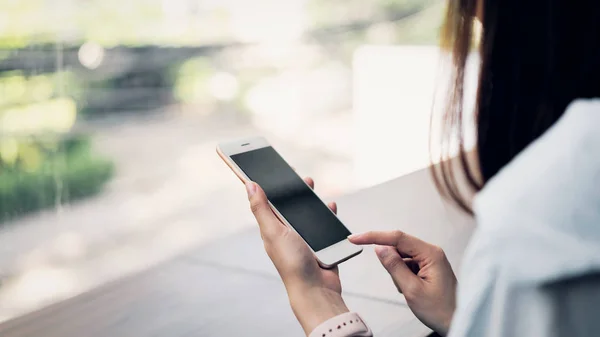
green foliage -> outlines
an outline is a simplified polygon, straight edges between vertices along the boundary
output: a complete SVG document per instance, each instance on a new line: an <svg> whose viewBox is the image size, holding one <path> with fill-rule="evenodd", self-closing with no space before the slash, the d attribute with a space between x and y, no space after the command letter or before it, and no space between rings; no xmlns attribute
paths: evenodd
<svg viewBox="0 0 600 337"><path fill-rule="evenodd" d="M76 97L80 95L79 88L82 84L82 82L73 71L56 71L52 73L38 74L31 75L25 74L23 70L14 70L12 71L5 71L0 73L0 91L2 95L0 98L0 106L9 106L17 104L23 104L47 100L51 98L68 95L70 97Z"/></svg>
<svg viewBox="0 0 600 337"><path fill-rule="evenodd" d="M54 156L48 157L36 171L29 171L13 168L4 168L0 173L0 223L23 214L92 195L98 193L113 174L114 167L112 162L104 158L93 155L89 140L85 139L64 141Z"/></svg>
<svg viewBox="0 0 600 337"><path fill-rule="evenodd" d="M187 103L203 103L212 99L208 96L208 89L207 87L209 78L216 72L209 59L205 57L197 57L188 60L183 63L175 73L174 86L174 93L176 98L181 101Z"/></svg>

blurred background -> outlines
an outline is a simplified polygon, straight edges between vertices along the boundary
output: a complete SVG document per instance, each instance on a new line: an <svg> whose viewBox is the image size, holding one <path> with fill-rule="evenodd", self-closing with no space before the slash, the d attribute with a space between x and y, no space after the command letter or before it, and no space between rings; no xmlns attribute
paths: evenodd
<svg viewBox="0 0 600 337"><path fill-rule="evenodd" d="M0 322L152 265L208 241L254 225L249 212L243 187L215 154L216 143L252 135L265 135L300 174L315 177L318 194L330 199L427 166L430 111L440 54L436 46L445 2L437 0L77 0L0 0Z"/></svg>

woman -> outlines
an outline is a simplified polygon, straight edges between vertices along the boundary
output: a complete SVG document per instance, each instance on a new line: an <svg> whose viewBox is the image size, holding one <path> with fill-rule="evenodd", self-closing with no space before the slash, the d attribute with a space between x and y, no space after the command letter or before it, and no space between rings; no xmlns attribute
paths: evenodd
<svg viewBox="0 0 600 337"><path fill-rule="evenodd" d="M416 316L425 324L441 335L460 336L575 336L600 335L600 100L592 100L600 95L600 2L564 0L525 1L519 0L450 0L443 35L443 47L449 47L453 56L452 90L446 111L444 141L449 144L457 134L460 146L459 169L450 160L433 170L439 190L468 212L473 209L478 225L464 257L460 287L442 249L401 232L372 232L351 236L350 240L357 244L376 244L377 255ZM255 183L248 183L247 188L252 208L260 227L265 246L285 285L294 312L308 336L371 336L370 332L357 315L350 314L341 296L341 286L337 270L321 270L310 251L297 234L280 223L270 210L264 193ZM462 145L462 106L465 62L473 42L473 22L476 17L483 24L479 47L481 63L476 109L477 148L475 160L470 160ZM459 181L466 181L469 188L476 193L474 201L469 201ZM415 273L410 264L419 265Z"/></svg>

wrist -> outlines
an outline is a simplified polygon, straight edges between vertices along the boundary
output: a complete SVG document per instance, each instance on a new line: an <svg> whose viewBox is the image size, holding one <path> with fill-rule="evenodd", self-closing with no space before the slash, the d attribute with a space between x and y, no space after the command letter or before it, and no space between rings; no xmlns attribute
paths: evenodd
<svg viewBox="0 0 600 337"><path fill-rule="evenodd" d="M440 328L435 330L437 333L442 336L446 336L448 335L452 319L453 313L454 312L450 313L449 313L442 323Z"/></svg>
<svg viewBox="0 0 600 337"><path fill-rule="evenodd" d="M340 294L332 290L323 288L317 288L313 289L297 290L288 293L291 306L294 313L305 332L307 336L318 326L322 323L338 315L349 312L349 310Z"/></svg>
<svg viewBox="0 0 600 337"><path fill-rule="evenodd" d="M430 328L434 331L441 336L447 336L449 332L450 327L452 320L454 309L445 311L439 313L437 317L436 322L431 324Z"/></svg>

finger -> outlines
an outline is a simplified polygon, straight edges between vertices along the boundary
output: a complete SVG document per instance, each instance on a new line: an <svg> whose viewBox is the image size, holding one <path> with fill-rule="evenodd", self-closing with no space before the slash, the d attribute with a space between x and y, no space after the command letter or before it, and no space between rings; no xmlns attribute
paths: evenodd
<svg viewBox="0 0 600 337"><path fill-rule="evenodd" d="M376 246L375 251L381 263L391 276L399 291L404 294L411 291L416 285L421 280L411 271L397 251L397 250L392 247L386 246Z"/></svg>
<svg viewBox="0 0 600 337"><path fill-rule="evenodd" d="M332 211L333 213L337 214L337 210L338 210L336 202L330 202L328 205L328 206Z"/></svg>
<svg viewBox="0 0 600 337"><path fill-rule="evenodd" d="M257 221L263 238L272 238L279 233L283 226L279 220L272 211L269 205L266 195L260 186L253 182L248 182L246 185L248 196L250 202L251 210Z"/></svg>
<svg viewBox="0 0 600 337"><path fill-rule="evenodd" d="M399 251L399 255L400 254L402 258L411 258L413 257L405 253Z"/></svg>
<svg viewBox="0 0 600 337"><path fill-rule="evenodd" d="M397 231L372 231L361 234L350 235L349 240L353 243L362 245L367 244L373 244L389 246L393 246L397 248L400 253L413 257L419 254L431 252L434 246L401 231L395 230Z"/></svg>
<svg viewBox="0 0 600 337"><path fill-rule="evenodd" d="M314 181L311 177L308 177L304 178L304 180L308 186L312 189L314 189Z"/></svg>

